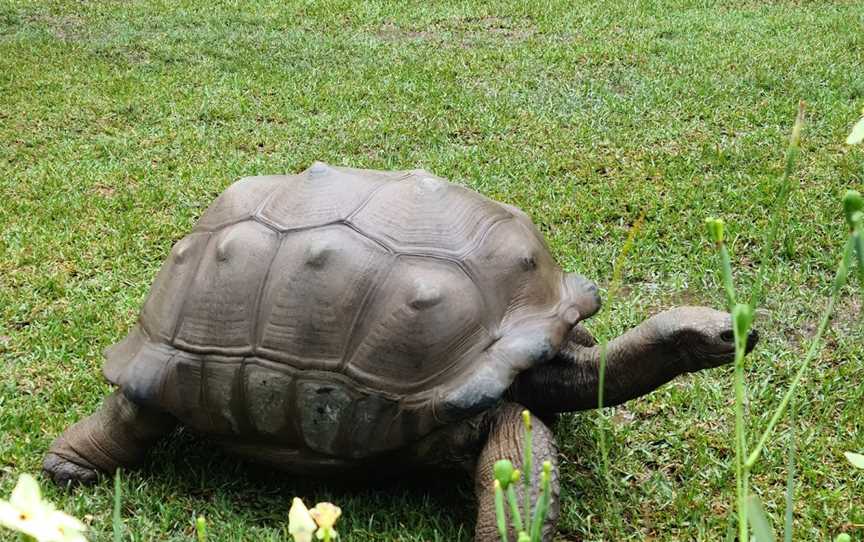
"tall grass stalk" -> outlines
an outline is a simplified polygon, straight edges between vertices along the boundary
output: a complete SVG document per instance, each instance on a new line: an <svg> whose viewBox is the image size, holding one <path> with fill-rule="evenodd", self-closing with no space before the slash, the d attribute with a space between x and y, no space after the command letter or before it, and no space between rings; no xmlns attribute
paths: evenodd
<svg viewBox="0 0 864 542"><path fill-rule="evenodd" d="M710 217L706 222L711 239L714 243L719 256L719 264L723 288L732 317L735 342L734 377L735 407L735 434L734 438L736 487L736 508L738 516L739 540L746 540L747 512L748 478L745 471L744 463L747 453L746 442L746 425L744 417L744 407L746 396L745 369L745 359L747 336L752 319L752 308L748 305L736 303L736 295L728 250L725 244L724 221Z"/></svg>
<svg viewBox="0 0 864 542"><path fill-rule="evenodd" d="M792 542L793 536L794 501L796 470L796 424L797 420L796 403L793 401L790 405L789 419L790 429L788 448L787 481L785 499L784 530L784 542Z"/></svg>
<svg viewBox="0 0 864 542"><path fill-rule="evenodd" d="M759 262L759 270L755 281L750 304L754 309L758 307L762 300L764 285L767 273L771 267L769 263L781 224L784 223L789 200L794 187L792 180L792 174L795 164L800 153L800 140L805 118L806 105L804 101L799 101L797 114L789 140L785 157L783 173L771 206L770 221L762 246Z"/></svg>
<svg viewBox="0 0 864 542"><path fill-rule="evenodd" d="M800 101L785 157L784 170L771 207L770 220L763 243L760 266L749 305L738 303L733 277L730 256L724 238L724 225L722 220L712 219L707 220L710 237L715 245L718 255L722 286L730 312L732 312L736 349L734 368L735 412L735 445L736 506L738 518L739 540L748 540L748 522L749 468L745 465L748 456L747 439L747 429L744 411L747 393L745 373L745 363L746 343L753 312L761 298L768 264L787 202L792 191L791 177L799 151L800 136L803 127L805 104Z"/></svg>
<svg viewBox="0 0 864 542"><path fill-rule="evenodd" d="M112 518L113 538L113 542L122 542L122 533L123 527L121 515L122 492L121 489L121 469L118 468L115 473L114 482L114 497Z"/></svg>
<svg viewBox="0 0 864 542"><path fill-rule="evenodd" d="M844 208L850 228L850 233L843 250L832 285L830 296L806 355L786 392L752 450L748 450L747 427L744 410L747 393L744 362L748 334L756 305L761 299L768 262L793 185L791 177L798 151L804 116L804 103L800 102L786 154L784 172L769 215L771 219L763 244L760 269L755 282L750 304L737 303L729 255L725 245L722 220L707 219L709 234L717 249L723 290L731 310L735 335L735 450L736 502L739 541L749 541L748 508L760 516L752 518L760 523L753 526L759 540L766 535L765 518L757 497L749 495L749 476L780 419L791 406L801 379L820 350L822 337L828 326L841 291L846 282L856 251L862 263L864 250L856 250L861 243L862 201L860 194L850 191L844 198ZM792 532L796 443L794 429L790 434L784 539L791 542Z"/></svg>
<svg viewBox="0 0 864 542"><path fill-rule="evenodd" d="M513 468L512 461L505 459L497 460L493 467L494 482L493 480L495 512L498 532L502 542L508 542L508 532L505 499L509 505L512 525L517 535L517 542L541 542L542 527L547 517L551 500L551 484L552 466L549 460L543 461L540 482L540 493L532 511L531 498L533 491L533 455L531 413L527 410L523 410L522 415L524 430L523 444L524 452L523 472ZM513 486L518 482L522 477L524 484L524 521L519 509L519 502Z"/></svg>
<svg viewBox="0 0 864 542"><path fill-rule="evenodd" d="M496 522L500 538L502 542L507 542L508 538L506 517L504 503L504 495L500 481L496 479L493 483L495 495L495 504Z"/></svg>
<svg viewBox="0 0 864 542"><path fill-rule="evenodd" d="M845 245L832 286L830 298L821 318L815 335L812 340L805 358L795 375L791 384L758 441L756 445L749 455L745 465L748 470L752 468L758 460L765 445L792 400L804 374L820 349L821 339L829 324L841 290L846 282L850 265L852 260L855 243L854 236L850 235Z"/></svg>
<svg viewBox="0 0 864 542"><path fill-rule="evenodd" d="M530 412L525 409L522 414L525 431L523 451L524 451L523 468L524 474L523 479L524 483L523 487L524 497L524 516L526 524L531 521L531 502L533 469L532 430Z"/></svg>
<svg viewBox="0 0 864 542"><path fill-rule="evenodd" d="M747 454L746 425L744 417L744 408L746 393L745 370L745 358L747 338L752 321L752 310L749 305L741 304L736 304L732 312L736 351L735 356L735 389L736 401L735 405L736 451L736 471L738 475L738 505L739 527L739 540L746 541L748 514L747 500L749 493L749 473L743 461Z"/></svg>
<svg viewBox="0 0 864 542"><path fill-rule="evenodd" d="M600 359L598 383L598 443L601 453L601 474L608 494L611 483L609 479L609 469L608 446L606 438L606 420L603 414L604 403L606 366L606 357L608 340L605 334L600 343ZM642 227L645 216L644 210L637 220L630 229L621 251L614 261L613 271L606 304L608 311L612 308L621 284L624 266L627 257L632 248L636 238Z"/></svg>

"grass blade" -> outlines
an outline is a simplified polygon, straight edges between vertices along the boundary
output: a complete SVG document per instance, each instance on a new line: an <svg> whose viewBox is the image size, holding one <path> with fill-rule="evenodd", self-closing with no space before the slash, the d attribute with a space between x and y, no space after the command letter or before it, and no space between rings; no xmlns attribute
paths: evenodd
<svg viewBox="0 0 864 542"><path fill-rule="evenodd" d="M751 519L750 523L756 542L776 542L776 536L770 522L758 496L754 495L750 495L747 500L748 514Z"/></svg>
<svg viewBox="0 0 864 542"><path fill-rule="evenodd" d="M541 533L543 525L547 515L550 501L551 491L551 463L548 461L544 461L541 482L541 494L535 510L534 516L531 525L531 530L530 534L531 542L541 542Z"/></svg>
<svg viewBox="0 0 864 542"><path fill-rule="evenodd" d="M606 438L606 419L603 413L606 369L606 355L608 340L604 337L600 342L600 361L598 383L598 444L601 454L601 474L608 492L610 488L608 449ZM637 220L630 229L626 240L619 255L614 261L612 279L610 284L606 306L608 307L607 311L613 307L621 283L625 261L634 244L636 238L642 227L645 216L644 210Z"/></svg>
<svg viewBox="0 0 864 542"><path fill-rule="evenodd" d="M113 534L113 542L122 542L122 530L123 528L121 516L121 502L122 498L121 491L121 469L118 468L115 473L114 488L114 501L112 518Z"/></svg>
<svg viewBox="0 0 864 542"><path fill-rule="evenodd" d="M507 501L508 501L512 518L512 522L514 529L518 532L523 530L523 525L519 508L518 501L513 484L510 484L507 489Z"/></svg>
<svg viewBox="0 0 864 542"><path fill-rule="evenodd" d="M861 284L862 291L864 291L864 227L859 226L859 230L854 234L856 251L859 280Z"/></svg>
<svg viewBox="0 0 864 542"><path fill-rule="evenodd" d="M787 481L785 499L784 532L784 542L792 542L793 536L794 506L794 501L796 470L796 456L797 452L796 433L796 420L797 416L796 407L794 400L790 405L790 429L787 470Z"/></svg>

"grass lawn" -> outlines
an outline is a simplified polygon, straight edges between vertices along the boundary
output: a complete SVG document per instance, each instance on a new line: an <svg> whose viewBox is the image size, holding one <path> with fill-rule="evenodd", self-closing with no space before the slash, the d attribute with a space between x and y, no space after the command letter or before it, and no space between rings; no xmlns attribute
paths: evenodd
<svg viewBox="0 0 864 542"><path fill-rule="evenodd" d="M616 334L662 308L684 303L722 306L712 249L705 239L703 219L711 214L726 218L739 287L752 284L764 226L798 99L809 104L801 158L782 236L769 264L768 298L758 325L764 339L749 363L751 435L762 429L797 367L822 309L845 231L839 199L845 190L864 184L864 149L841 144L864 102L864 5L858 2L635 1L506 3L372 2L95 2L2 0L0 12L0 495L8 495L18 472L37 472L50 441L70 423L92 412L109 389L100 374L101 350L125 335L167 251L223 189L240 176L301 171L313 161L383 169L424 168L522 208L538 223L562 266L596 279L605 289L630 225L644 212L645 224L627 263L621 297L589 325L596 334ZM612 495L603 489L595 412L566 416L559 425L563 488L561 540L722 540L734 497L732 369L726 368L677 380L647 397L610 411ZM286 540L287 509L294 494L313 502L331 498L345 510L341 528L345 540L470 540L473 529L472 487L466 479L383 481L375 488L274 477L184 432L158 448L146 468L124 478L124 518L130 541L190 540L194 514L209 517L212 541ZM798 405L797 540L826 540L842 531L864 540L864 478L844 461L842 451L864 451L864 349L860 293L848 287L823 352L807 375ZM776 523L782 519L788 425L784 420L752 479ZM110 534L111 483L67 493L47 490L62 508L90 520L97 541Z"/></svg>

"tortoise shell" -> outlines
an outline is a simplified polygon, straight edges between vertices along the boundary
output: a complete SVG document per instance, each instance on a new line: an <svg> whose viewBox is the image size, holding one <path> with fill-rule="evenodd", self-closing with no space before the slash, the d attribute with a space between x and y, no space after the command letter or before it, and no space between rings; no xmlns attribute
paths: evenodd
<svg viewBox="0 0 864 542"><path fill-rule="evenodd" d="M335 456L360 457L405 446L443 425L487 409L498 401L519 372L552 357L575 322L596 312L600 305L594 284L576 275L565 275L554 262L538 231L523 213L423 171L388 172L332 167L318 162L299 175L249 177L234 183L210 206L190 234L177 242L156 278L136 326L125 339L107 350L104 374L132 400L170 412L182 422L201 432Z"/></svg>

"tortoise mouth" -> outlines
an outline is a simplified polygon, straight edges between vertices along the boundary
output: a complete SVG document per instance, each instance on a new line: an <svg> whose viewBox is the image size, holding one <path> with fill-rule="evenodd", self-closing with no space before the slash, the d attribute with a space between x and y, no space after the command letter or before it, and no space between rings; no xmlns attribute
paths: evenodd
<svg viewBox="0 0 864 542"><path fill-rule="evenodd" d="M759 339L759 334L757 330L751 330L748 335L747 339L746 348L746 352L749 353L753 350L758 343Z"/></svg>
<svg viewBox="0 0 864 542"><path fill-rule="evenodd" d="M715 348L701 353L707 357L718 360L723 359L727 359L735 354L736 348L734 334L733 330L728 329L723 331L719 335L719 341L715 341ZM756 330L751 330L748 335L745 347L745 353L750 354L757 344L760 336Z"/></svg>

